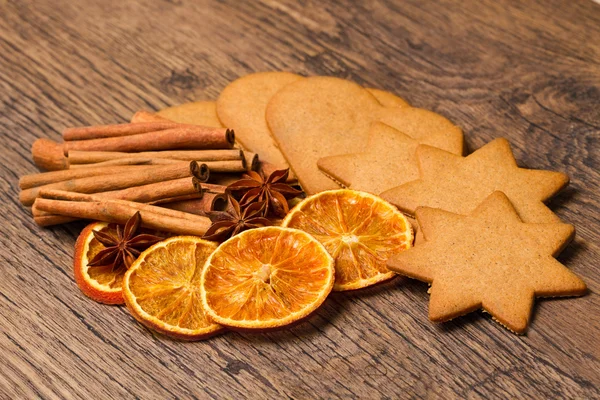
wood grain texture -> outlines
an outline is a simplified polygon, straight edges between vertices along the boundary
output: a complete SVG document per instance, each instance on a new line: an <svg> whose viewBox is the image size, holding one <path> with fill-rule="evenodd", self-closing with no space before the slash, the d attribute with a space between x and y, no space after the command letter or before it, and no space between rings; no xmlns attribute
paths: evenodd
<svg viewBox="0 0 600 400"><path fill-rule="evenodd" d="M561 0L375 1L280 1L104 0L0 0L0 179L2 206L0 304L0 398L322 398L600 398L600 198L600 41L600 5L588 0ZM18 176L36 171L28 152L32 141L43 136L59 141L61 130L69 126L126 122L139 109L155 110L186 101L215 99L226 83L249 72L284 69L306 75L335 75L396 93L414 105L439 112L463 128L470 151L501 135L510 139L521 166L565 171L571 178L571 186L550 204L561 218L577 226L577 238L559 258L587 282L591 294L579 299L538 301L528 336L514 336L482 314L473 314L439 326L428 322L426 285L399 278L380 286L355 293L334 293L310 321L289 330L264 334L229 333L198 344L180 343L159 337L137 324L124 308L99 305L83 296L74 283L71 267L74 240L84 224L75 223L51 229L39 229L18 202Z"/></svg>

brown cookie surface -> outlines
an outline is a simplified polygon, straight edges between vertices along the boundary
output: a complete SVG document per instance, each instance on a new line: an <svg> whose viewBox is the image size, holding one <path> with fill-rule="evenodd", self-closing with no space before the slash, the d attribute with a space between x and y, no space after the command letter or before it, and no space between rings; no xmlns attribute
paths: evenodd
<svg viewBox="0 0 600 400"><path fill-rule="evenodd" d="M212 127L223 127L217 117L216 110L216 103L211 101L198 101L183 104L163 109L157 112L157 115L179 123L191 124Z"/></svg>
<svg viewBox="0 0 600 400"><path fill-rule="evenodd" d="M286 72L263 72L246 75L230 83L222 92L217 101L217 111L218 117L224 126L234 129L237 139L241 144L243 148L255 153L258 153L261 159L275 165L278 170L288 168L287 162L278 148L270 132L265 119L265 111L270 98L283 87L303 78L299 75Z"/></svg>
<svg viewBox="0 0 600 400"><path fill-rule="evenodd" d="M462 151L462 146L456 147L454 137L447 134L450 130L459 128L452 125L434 129L425 122L422 126L430 134L424 135L422 131L416 128L415 120L425 116L423 120L438 120L437 113L433 116L421 113L421 109L412 108L400 114L406 119L404 125L411 134L420 138L415 140L410 136L382 122L374 122L370 128L368 141L363 152L359 153L325 157L318 160L318 167L327 175L346 187L376 194L419 178L419 172L415 152L419 144L426 144L441 148L453 148L457 152ZM447 120L442 118L441 124L445 125Z"/></svg>
<svg viewBox="0 0 600 400"><path fill-rule="evenodd" d="M381 110L378 116L377 120L391 126L423 144L425 144L442 149L454 154L461 155L464 153L464 140L462 130L447 119L441 115L431 111L419 108L410 107L401 109L395 108L386 108Z"/></svg>
<svg viewBox="0 0 600 400"><path fill-rule="evenodd" d="M381 122L374 122L369 131L369 138L364 152L334 156L325 157L318 160L318 167L326 174L346 187L371 193L376 195L385 190L419 178L419 173L414 152L420 143L397 130Z"/></svg>
<svg viewBox="0 0 600 400"><path fill-rule="evenodd" d="M311 77L294 82L276 93L268 104L266 114L268 125L279 146L299 180L306 193L311 194L340 187L317 169L317 160L324 156L358 151L366 144L368 131L373 115L377 114L382 107L374 96L356 83L333 77Z"/></svg>
<svg viewBox="0 0 600 400"><path fill-rule="evenodd" d="M382 105L386 107L410 107L410 105L407 101L400 97L390 92L374 88L367 88L365 89L375 96L380 103Z"/></svg>
<svg viewBox="0 0 600 400"><path fill-rule="evenodd" d="M535 297L576 296L585 294L587 290L584 282L567 268L553 258L567 245L574 235L574 226L561 223L524 223L506 195L501 192L494 192L467 216L427 207L420 207L415 214L425 237L414 248L398 254L388 260L388 268L399 273L431 284L430 292L429 317L432 321L443 322L482 308L489 313L500 323L516 333L523 333L527 328Z"/></svg>
<svg viewBox="0 0 600 400"><path fill-rule="evenodd" d="M331 77L311 77L293 83L283 88L272 97L267 107L266 117L271 132L306 192L312 194L338 187L320 171L316 164L319 159L328 156L362 152L367 144L369 136L369 129L372 122L382 121L413 138L423 138L429 135L443 134L448 136L448 144L446 148L462 153L462 131L442 116L415 108L383 107L371 93L353 82ZM402 117L392 117L396 112ZM435 118L435 122L430 123L429 118Z"/></svg>
<svg viewBox="0 0 600 400"><path fill-rule="evenodd" d="M497 189L504 192L512 202L520 217L525 222L559 222L558 218L543 202L548 200L568 184L569 179L566 174L552 171L527 169L518 167L507 139L500 138L491 141L465 158L430 146L420 145L416 151L420 178L383 192L381 196L408 214L414 215L417 207L424 206L442 209L451 212L465 215L472 211L488 196Z"/></svg>

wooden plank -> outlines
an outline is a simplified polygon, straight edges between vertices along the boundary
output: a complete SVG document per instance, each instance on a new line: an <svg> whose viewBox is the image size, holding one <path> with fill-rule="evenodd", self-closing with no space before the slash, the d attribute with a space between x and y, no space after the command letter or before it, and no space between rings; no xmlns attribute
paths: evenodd
<svg viewBox="0 0 600 400"><path fill-rule="evenodd" d="M596 293L600 283L600 166L599 153L600 107L600 6L588 0L560 1L440 1L314 2L304 5L290 1L233 2L78 0L0 1L0 192L5 220L0 234L2 275L0 286L0 353L4 362L0 375L0 398L212 398L273 397L314 398L483 397L600 398L600 299ZM213 100L227 83L245 73L267 70L288 70L307 75L335 75L396 93L414 104L443 114L463 128L471 151L501 135L510 139L521 166L567 171L572 185L550 204L560 217L576 226L579 236L559 259L587 281L592 293L580 299L538 301L528 336L516 337L479 313L439 326L428 322L426 285L400 278L378 287L352 293L334 294L310 321L289 330L260 334L228 333L199 344L180 343L156 336L135 322L123 308L98 305L81 295L71 275L72 245L83 224L77 223L46 230L38 228L18 202L18 176L35 172L28 149L36 137L58 139L66 126L125 122L138 109L154 110L191 100Z"/></svg>

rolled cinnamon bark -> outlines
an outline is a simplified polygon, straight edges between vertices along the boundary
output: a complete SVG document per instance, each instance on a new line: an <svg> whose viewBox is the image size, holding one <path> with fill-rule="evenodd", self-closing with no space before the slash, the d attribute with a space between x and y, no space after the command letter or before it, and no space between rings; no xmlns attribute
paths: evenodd
<svg viewBox="0 0 600 400"><path fill-rule="evenodd" d="M121 124L105 125L67 128L63 132L63 137L64 141L83 140L127 136L136 134L152 132L175 128L181 125L174 122L164 119L150 122L129 123Z"/></svg>
<svg viewBox="0 0 600 400"><path fill-rule="evenodd" d="M189 163L190 169L190 171L193 177L194 177L200 182L206 182L209 180L210 176L210 171L208 167L205 163L201 163L193 161Z"/></svg>
<svg viewBox="0 0 600 400"><path fill-rule="evenodd" d="M35 207L40 211L55 215L61 215L66 217L79 218L123 224L139 210L143 227L180 234L203 235L212 223L208 218L178 211L144 204L119 200L108 200L104 199L100 201L92 196L81 197L68 195L58 196L46 191L44 196L68 198L73 200L57 200L45 198L36 198Z"/></svg>
<svg viewBox="0 0 600 400"><path fill-rule="evenodd" d="M94 176L109 175L119 173L138 171L146 168L153 168L153 166L145 166L123 166L101 167L94 168L61 170L28 175L21 177L19 181L19 186L21 189L25 189L68 180Z"/></svg>
<svg viewBox="0 0 600 400"><path fill-rule="evenodd" d="M40 199L46 199L79 202L107 203L121 204L126 205L140 211L143 210L147 210L159 214L179 218L191 218L199 222L204 223L206 219L193 216L186 216L180 212L151 205L132 201L117 199L108 199L100 197L95 194L86 194L59 190L45 189L40 191ZM53 211L41 208L41 210L37 204L36 209L40 212L44 212L49 213Z"/></svg>
<svg viewBox="0 0 600 400"><path fill-rule="evenodd" d="M238 160L222 161L193 161L191 162L201 163L205 164L211 172L222 173L238 173L247 171L246 162L245 158L242 158Z"/></svg>
<svg viewBox="0 0 600 400"><path fill-rule="evenodd" d="M83 193L91 193L104 192L116 190L158 182L163 182L169 180L190 177L190 164L183 162L178 164L146 167L136 171L126 172L110 175L95 176L64 181L22 190L19 197L23 205L29 206L34 202L41 189L52 189Z"/></svg>
<svg viewBox="0 0 600 400"><path fill-rule="evenodd" d="M197 193L196 193L185 195L171 197L163 198L147 203L147 204L154 205L158 205L160 206L164 204L182 201L202 198L204 196L204 192L199 192Z"/></svg>
<svg viewBox="0 0 600 400"><path fill-rule="evenodd" d="M72 165L71 168L74 169L88 168L96 166L102 167L103 166L126 165L167 165L181 163L181 160L176 160L160 158L155 159L133 158L131 159L124 159L112 160L95 164L88 164ZM247 170L245 158L241 158L236 160L218 161L194 161L207 166L209 170L218 173L231 173L246 172Z"/></svg>
<svg viewBox="0 0 600 400"><path fill-rule="evenodd" d="M100 167L119 166L142 165L166 165L175 163L181 161L177 160L156 159L136 158L121 158L123 159L118 159L101 162L93 164L71 164L69 168L70 169L95 168Z"/></svg>
<svg viewBox="0 0 600 400"><path fill-rule="evenodd" d="M243 155L246 161L247 171L259 171L260 167L260 162L258 154L245 151L244 150Z"/></svg>
<svg viewBox="0 0 600 400"><path fill-rule="evenodd" d="M65 154L73 150L104 151L116 151L133 152L163 150L186 149L227 149L232 148L235 141L235 135L233 130L222 128L212 128L197 126L186 125L175 128L162 130L153 132L143 133L126 136L97 139L71 141L65 142L64 147Z"/></svg>
<svg viewBox="0 0 600 400"><path fill-rule="evenodd" d="M168 151L144 152L129 153L125 152L80 151L74 150L68 152L68 161L72 168L77 164L91 164L127 158L128 159L134 158L153 159L161 158L175 160L190 161L194 160L201 161L217 161L238 160L242 158L244 154L240 149L219 149L217 150L190 150ZM254 153L247 153L246 157L250 156Z"/></svg>
<svg viewBox="0 0 600 400"><path fill-rule="evenodd" d="M207 215L208 212L213 211L222 211L226 209L227 205L227 198L225 194L209 193L205 193L202 198L181 201L162 204L161 206L172 210L176 210L187 213L199 215Z"/></svg>
<svg viewBox="0 0 600 400"><path fill-rule="evenodd" d="M60 215L51 214L43 211L38 210L34 203L31 210L34 220L36 224L43 227L57 225L72 222L78 220L78 218L67 217Z"/></svg>
<svg viewBox="0 0 600 400"><path fill-rule="evenodd" d="M200 190L205 193L207 192L211 193L224 194L227 192L227 186L215 184L205 183L199 183L201 182L195 183L193 180L192 182L196 189L196 192Z"/></svg>
<svg viewBox="0 0 600 400"><path fill-rule="evenodd" d="M149 152L143 151L132 153L126 151L133 151L144 150L155 145L152 149L156 150L173 148L177 146L177 141L185 141L185 138L160 138L161 142L153 145L146 144L138 149L136 147L141 138L127 139L134 143L129 142L122 145L119 138L109 138L115 147L124 146L124 151L109 151L77 150L72 147L95 147L98 139L83 141L74 141L61 144L48 139L37 139L32 146L32 158L38 167L51 171L68 169L76 164L84 164L97 163L120 158L166 158L176 160L222 161L239 159L242 155L241 150L236 149L228 150L232 147L228 142L234 140L233 131L226 130L232 134L225 134L227 142L223 146L227 149L210 150L195 150L163 151ZM251 161L250 167L255 168L257 157L250 153L245 157ZM171 139L175 141L172 148L167 144ZM112 145L105 143L101 146ZM206 128L210 130L219 128ZM197 141L198 137L192 139Z"/></svg>
<svg viewBox="0 0 600 400"><path fill-rule="evenodd" d="M60 215L49 214L47 215L34 215L33 219L36 224L41 227L45 227L59 225L72 222L79 220L79 218L75 218L67 217Z"/></svg>
<svg viewBox="0 0 600 400"><path fill-rule="evenodd" d="M144 203L152 203L163 199L172 198L190 195L194 195L201 198L202 192L197 190L193 183L194 178L190 177L183 178L136 186L120 190L116 190L96 193L96 197L105 198L126 200Z"/></svg>
<svg viewBox="0 0 600 400"><path fill-rule="evenodd" d="M127 200L142 203L151 203L155 205L162 202L167 203L201 198L204 192L198 191L192 181L194 178L189 177L174 180L139 186L116 191L104 192L96 193L94 196L99 199ZM34 203L32 210L33 215L38 225L45 226L55 225L70 222L77 220L77 218L67 217L45 213L38 210ZM65 194L55 190L41 189L40 196L45 195L46 197L59 196L59 199L65 199ZM74 200L73 194L69 194L67 200ZM91 197L83 197L81 196L77 198L89 199Z"/></svg>
<svg viewBox="0 0 600 400"><path fill-rule="evenodd" d="M45 169L51 171L69 169L69 163L64 154L64 146L49 139L41 138L43 139L37 139L32 145L31 151L34 162L39 168Z"/></svg>

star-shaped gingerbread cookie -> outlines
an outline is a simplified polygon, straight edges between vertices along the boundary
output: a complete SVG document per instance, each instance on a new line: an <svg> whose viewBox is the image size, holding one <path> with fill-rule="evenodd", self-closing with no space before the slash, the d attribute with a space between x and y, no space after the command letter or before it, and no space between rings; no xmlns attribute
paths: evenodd
<svg viewBox="0 0 600 400"><path fill-rule="evenodd" d="M364 152L359 153L330 156L319 159L317 165L322 172L344 186L352 189L364 191L375 194L419 178L419 174L416 159L415 152L419 144L425 144L449 150L454 146L449 146L446 132L435 133L417 140L382 122L375 122L370 126L368 142Z"/></svg>
<svg viewBox="0 0 600 400"><path fill-rule="evenodd" d="M443 322L482 308L493 316L500 323L516 333L523 333L527 328L532 307L535 297L574 296L585 294L587 289L584 282L554 258L568 243L574 235L574 226L562 223L548 223L538 224L522 222L507 196L500 192L494 192L468 215L464 216L433 208L419 207L415 215L427 239L413 248L393 256L388 262L388 269L413 278L430 283L429 319L436 322Z"/></svg>
<svg viewBox="0 0 600 400"><path fill-rule="evenodd" d="M471 211L495 190L503 191L508 197L524 222L558 222L558 218L543 202L548 200L568 184L570 178L564 173L541 170L526 169L518 167L508 141L502 137L492 141L466 157L461 157L430 146L420 145L416 152L420 178L383 192L381 196L404 212L413 216L417 207L422 206L437 208L464 215Z"/></svg>

